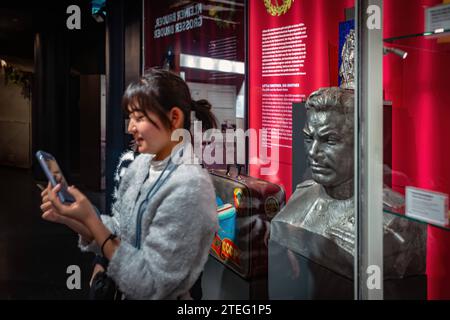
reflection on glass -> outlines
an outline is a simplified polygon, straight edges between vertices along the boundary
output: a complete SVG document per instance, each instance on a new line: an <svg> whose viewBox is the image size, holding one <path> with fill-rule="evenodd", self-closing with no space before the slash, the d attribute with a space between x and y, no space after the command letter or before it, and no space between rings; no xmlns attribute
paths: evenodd
<svg viewBox="0 0 450 320"><path fill-rule="evenodd" d="M67 184L61 171L56 161L54 160L49 160L47 159L45 160L50 171L55 179L56 183L61 183L63 189L67 187Z"/></svg>

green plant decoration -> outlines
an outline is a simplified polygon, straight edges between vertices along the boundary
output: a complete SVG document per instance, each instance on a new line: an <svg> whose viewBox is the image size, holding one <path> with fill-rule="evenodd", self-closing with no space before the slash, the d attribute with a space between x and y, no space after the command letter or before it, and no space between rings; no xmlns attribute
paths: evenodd
<svg viewBox="0 0 450 320"><path fill-rule="evenodd" d="M22 90L21 93L24 98L29 99L31 98L31 89L32 73L19 70L13 66L9 64L3 67L5 76L5 85L14 84L20 86Z"/></svg>

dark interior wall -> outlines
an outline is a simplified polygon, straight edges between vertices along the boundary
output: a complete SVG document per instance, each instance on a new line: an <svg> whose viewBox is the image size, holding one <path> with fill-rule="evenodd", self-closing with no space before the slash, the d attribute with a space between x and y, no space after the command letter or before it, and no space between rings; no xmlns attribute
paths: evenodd
<svg viewBox="0 0 450 320"><path fill-rule="evenodd" d="M124 130L122 122L123 114L120 108L120 103L121 95L124 89L124 35L124 20L123 16L124 4L123 0L107 1L106 52L106 84L107 88L106 105L106 138L105 159L106 209L111 208L111 204L114 185L114 179L113 174L117 164L117 160L125 146L124 135Z"/></svg>
<svg viewBox="0 0 450 320"><path fill-rule="evenodd" d="M101 75L81 75L80 78L80 140L81 144L80 153L80 182L89 189L97 191L101 189L101 129L99 125L101 121Z"/></svg>
<svg viewBox="0 0 450 320"><path fill-rule="evenodd" d="M78 4L81 10L81 30L70 30L65 26L68 15L66 11L69 1L58 3L52 3L52 6L38 6L33 13L33 32L35 36L34 49L35 75L33 93L33 153L39 149L44 149L54 154L58 159L63 170L72 183L79 183L80 158L82 154L80 147L80 75L91 74L100 74L105 72L105 24L95 22L90 13L90 1L75 1L70 4ZM96 127L86 127L85 130L99 130L100 123ZM42 175L35 162L34 166L36 175Z"/></svg>
<svg viewBox="0 0 450 320"><path fill-rule="evenodd" d="M127 86L130 82L135 81L139 78L143 62L142 51L142 39L141 35L142 25L142 2L139 0L134 0L132 1L127 1L124 9L125 11L124 19L125 27L125 77L125 86Z"/></svg>
<svg viewBox="0 0 450 320"><path fill-rule="evenodd" d="M63 32L54 30L42 30L36 34L35 53L35 85L33 89L33 145L32 149L34 154L38 149L43 149L53 154L59 160L62 170L70 177L70 146L67 138L70 137L70 104L69 100L70 84L69 77L70 73L69 56L69 52L66 39ZM36 162L33 167L37 167Z"/></svg>
<svg viewBox="0 0 450 320"><path fill-rule="evenodd" d="M121 101L124 90L126 86L130 81L138 79L141 68L141 34L142 12L142 2L139 0L117 0L115 1L107 1L107 30L106 34L107 40L106 55L107 59L106 64L107 93L106 128L106 196L107 194L106 204L108 209L111 204L111 197L114 185L113 174L117 164L118 158L128 145L131 136L125 134L124 119L124 114L121 107Z"/></svg>

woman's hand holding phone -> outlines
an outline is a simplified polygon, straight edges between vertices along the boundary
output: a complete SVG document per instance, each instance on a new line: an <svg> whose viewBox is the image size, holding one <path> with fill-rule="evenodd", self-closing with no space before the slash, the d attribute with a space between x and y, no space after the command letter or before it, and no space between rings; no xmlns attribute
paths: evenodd
<svg viewBox="0 0 450 320"><path fill-rule="evenodd" d="M60 190L61 186L59 185L53 188L50 183L49 183L46 189L41 192L42 202L41 209L43 213L42 218L48 221L67 225L70 228L81 235L86 242L91 242L93 238L92 234L87 226L89 219L98 219L94 209L88 199L80 192L75 188L72 187L67 190L73 195L76 201L68 205L62 203L56 193Z"/></svg>
<svg viewBox="0 0 450 320"><path fill-rule="evenodd" d="M42 203L40 207L43 213L42 216L43 219L51 222L64 224L65 220L64 221L64 216L61 215L53 205L48 196L49 190L51 190L51 185L49 181L47 188L44 188L41 193Z"/></svg>
<svg viewBox="0 0 450 320"><path fill-rule="evenodd" d="M43 218L52 219L66 225L76 232L80 234L84 243L89 243L95 240L97 244L102 247L102 252L107 259L111 259L114 253L120 244L120 239L110 238L112 234L110 230L104 225L98 216L92 204L79 190L74 187L68 187L68 193L76 200L72 203L68 204L63 204L57 194L61 187L60 184L53 188L49 185L43 194L43 203L42 210L44 211ZM112 241L106 241L110 239Z"/></svg>

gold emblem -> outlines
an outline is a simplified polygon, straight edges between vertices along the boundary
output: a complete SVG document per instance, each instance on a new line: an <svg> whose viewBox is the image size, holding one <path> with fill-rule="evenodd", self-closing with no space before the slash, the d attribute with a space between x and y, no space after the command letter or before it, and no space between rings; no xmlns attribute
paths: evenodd
<svg viewBox="0 0 450 320"><path fill-rule="evenodd" d="M267 216L271 219L272 218L279 212L280 208L280 204L278 200L275 197L271 196L265 200L265 212Z"/></svg>
<svg viewBox="0 0 450 320"><path fill-rule="evenodd" d="M279 16L283 15L287 13L291 7L294 0L283 0L281 5L278 4L278 0L275 0L275 4L272 3L273 0L264 0L264 3L268 13L273 16Z"/></svg>

